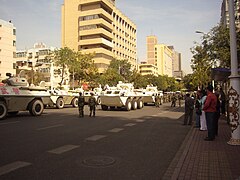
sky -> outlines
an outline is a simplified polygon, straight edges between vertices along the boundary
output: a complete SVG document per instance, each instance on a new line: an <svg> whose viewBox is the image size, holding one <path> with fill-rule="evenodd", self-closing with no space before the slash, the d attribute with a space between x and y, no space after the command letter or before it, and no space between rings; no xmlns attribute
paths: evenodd
<svg viewBox="0 0 240 180"><path fill-rule="evenodd" d="M137 53L139 62L146 61L146 36L153 35L157 36L159 44L173 45L176 51L182 54L182 69L187 73L191 73L190 63L192 56L190 49L194 46L194 42L201 42L202 35L194 32L197 31L201 31L207 33L215 26L219 24L220 18L222 0L150 0L116 0L116 5L118 9L136 24L137 28ZM61 47L61 6L64 2L64 0L0 0L0 19L7 21L11 20L16 28L17 34L17 50L28 49L33 47L34 43L39 42L43 42L49 47Z"/></svg>

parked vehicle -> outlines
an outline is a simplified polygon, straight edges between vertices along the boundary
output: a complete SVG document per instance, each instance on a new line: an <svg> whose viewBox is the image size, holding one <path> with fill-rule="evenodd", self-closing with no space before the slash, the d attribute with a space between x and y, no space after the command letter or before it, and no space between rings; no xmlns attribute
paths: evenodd
<svg viewBox="0 0 240 180"><path fill-rule="evenodd" d="M30 86L25 78L13 77L10 76L12 75L8 73L6 74L10 77L8 79L4 80L0 87L0 119L4 119L8 115L15 115L20 111L29 111L31 115L35 116L39 116L41 115L43 111L45 106L50 102L50 93L48 92L46 88L38 86Z"/></svg>
<svg viewBox="0 0 240 180"><path fill-rule="evenodd" d="M119 82L117 85L117 87L109 87L107 90L103 91L100 97L101 99L101 106L103 110L108 110L109 106L111 109L118 108L123 108L128 111L133 110L139 109L143 108L143 100L141 94L134 92L134 89L133 84L129 83L125 83Z"/></svg>
<svg viewBox="0 0 240 180"><path fill-rule="evenodd" d="M51 100L48 106L52 107L56 106L59 110L60 109L64 108L65 105L72 105L74 107L78 107L78 101L79 93L77 92L63 90L57 89L51 89L53 90L49 90L50 95L51 94L50 98Z"/></svg>
<svg viewBox="0 0 240 180"><path fill-rule="evenodd" d="M157 88L157 86L152 86L148 85L146 88L146 89L143 90L143 98L144 104L155 103L155 97L158 96L159 92Z"/></svg>

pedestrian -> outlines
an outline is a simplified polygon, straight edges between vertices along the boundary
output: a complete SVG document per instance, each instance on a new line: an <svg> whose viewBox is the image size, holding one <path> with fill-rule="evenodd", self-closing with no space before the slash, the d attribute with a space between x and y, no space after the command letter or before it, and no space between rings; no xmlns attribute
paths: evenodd
<svg viewBox="0 0 240 180"><path fill-rule="evenodd" d="M195 106L196 118L196 126L194 127L199 128L200 128L200 117L202 113L202 109L201 100L200 101L201 97L201 93L199 90L197 93L197 97L195 102Z"/></svg>
<svg viewBox="0 0 240 180"><path fill-rule="evenodd" d="M159 95L156 95L155 98L155 105L156 107L160 107L160 99Z"/></svg>
<svg viewBox="0 0 240 180"><path fill-rule="evenodd" d="M93 116L94 117L95 117L96 105L97 105L96 100L93 93L91 91L90 95L92 96L89 97L88 104L90 109L90 113L89 117Z"/></svg>
<svg viewBox="0 0 240 180"><path fill-rule="evenodd" d="M207 88L207 95L206 102L205 102L203 110L204 110L206 115L206 120L207 124L208 136L203 140L209 141L213 141L215 139L214 124L214 117L216 112L217 98L213 92L213 86L211 85L210 84Z"/></svg>
<svg viewBox="0 0 240 180"><path fill-rule="evenodd" d="M171 99L172 103L171 102L171 107L175 107L176 105L176 99L177 101L175 94L173 94Z"/></svg>
<svg viewBox="0 0 240 180"><path fill-rule="evenodd" d="M215 136L218 136L218 123L220 116L221 109L220 111L221 107L221 104L219 98L219 93L215 93L215 94L217 98L216 111L214 121L214 128Z"/></svg>
<svg viewBox="0 0 240 180"><path fill-rule="evenodd" d="M78 103L79 117L84 117L84 110L85 100L83 95L81 91L79 94L78 101Z"/></svg>
<svg viewBox="0 0 240 180"><path fill-rule="evenodd" d="M222 88L220 88L220 95L221 109L221 114L225 115L226 111L226 107L225 109L226 103L226 96Z"/></svg>
<svg viewBox="0 0 240 180"><path fill-rule="evenodd" d="M179 107L181 107L181 105L182 95L180 93L178 96Z"/></svg>
<svg viewBox="0 0 240 180"><path fill-rule="evenodd" d="M207 97L206 92L207 91L203 90L201 92L201 98L200 100L201 104L202 114L200 116L200 129L201 131L205 131L207 130L206 115L204 110L203 109L205 102Z"/></svg>
<svg viewBox="0 0 240 180"><path fill-rule="evenodd" d="M186 124L191 125L192 123L193 117L194 103L194 99L190 97L190 94L188 93L186 94L185 103L185 116L183 125L188 125Z"/></svg>

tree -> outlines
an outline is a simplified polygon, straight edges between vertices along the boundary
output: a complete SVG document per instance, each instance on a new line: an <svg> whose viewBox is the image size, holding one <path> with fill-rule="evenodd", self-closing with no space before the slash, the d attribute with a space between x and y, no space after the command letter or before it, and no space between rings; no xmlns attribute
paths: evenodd
<svg viewBox="0 0 240 180"><path fill-rule="evenodd" d="M73 67L73 66L75 62L76 57L74 51L68 48L69 47L64 47L59 50L55 50L54 54L54 58L53 59L56 65L61 67L61 79L60 86L61 88L64 78L66 72L65 72L70 66L70 68Z"/></svg>

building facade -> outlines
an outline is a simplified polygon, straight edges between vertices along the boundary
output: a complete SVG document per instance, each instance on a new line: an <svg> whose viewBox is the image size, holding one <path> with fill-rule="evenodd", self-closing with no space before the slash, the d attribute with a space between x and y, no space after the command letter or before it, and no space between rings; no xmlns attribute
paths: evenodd
<svg viewBox="0 0 240 180"><path fill-rule="evenodd" d="M16 72L18 76L26 77L30 75L29 79L32 79L30 83L34 83L33 81L33 76L37 74L41 75L41 79L46 82L46 86L49 86L58 87L62 79L61 74L61 68L55 66L53 62L52 61L51 56L56 49L57 51L57 48L53 47L47 47L45 44L41 43L36 43L33 48L26 50L18 50L16 54ZM66 69L64 73L64 77L63 84L66 88L68 88L70 79L70 75L67 69ZM51 85L51 80L53 81Z"/></svg>
<svg viewBox="0 0 240 180"><path fill-rule="evenodd" d="M15 64L15 60L14 58L16 54L16 29L12 23L11 22L11 21L8 22L0 19L0 81L7 78L6 73L10 73L13 75L17 74L16 73Z"/></svg>
<svg viewBox="0 0 240 180"><path fill-rule="evenodd" d="M146 62L140 62L142 63L137 66L139 66L138 69L140 74L144 76L145 75L151 75L158 76L158 70L157 66L153 65L154 64L149 64Z"/></svg>
<svg viewBox="0 0 240 180"><path fill-rule="evenodd" d="M221 12L221 24L225 26L229 27L229 8L228 1L230 0L224 0L222 1ZM234 0L235 14L235 21L236 27L237 27L239 31L240 29L240 0Z"/></svg>
<svg viewBox="0 0 240 180"><path fill-rule="evenodd" d="M64 0L64 4L62 6L62 47L68 47L75 50L84 53L95 53L94 62L100 73L107 69L110 63L113 58L122 59L127 59L133 66L137 66L136 38L136 25L127 17L120 12L115 5L115 0Z"/></svg>
<svg viewBox="0 0 240 180"><path fill-rule="evenodd" d="M155 64L158 68L158 74L161 75L166 75L170 77L173 77L173 53L171 49L167 46L163 44L158 44L156 45L155 46Z"/></svg>
<svg viewBox="0 0 240 180"><path fill-rule="evenodd" d="M158 42L157 41L157 37L153 35L149 36L148 35L146 39L147 55L147 60L148 64L152 64L156 65L155 56L155 44L156 46Z"/></svg>

